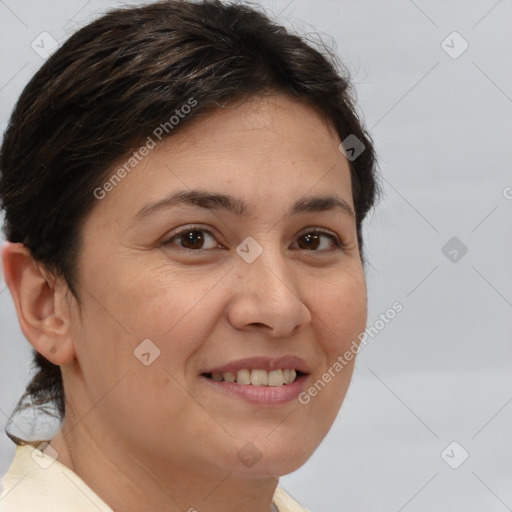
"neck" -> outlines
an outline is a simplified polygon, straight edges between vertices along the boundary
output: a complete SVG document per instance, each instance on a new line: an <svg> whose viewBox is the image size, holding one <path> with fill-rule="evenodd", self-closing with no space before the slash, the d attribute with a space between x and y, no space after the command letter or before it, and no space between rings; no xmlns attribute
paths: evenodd
<svg viewBox="0 0 512 512"><path fill-rule="evenodd" d="M228 468L206 466L199 461L183 461L163 460L132 449L120 440L111 438L105 434L92 436L83 421L71 429L72 421L65 420L60 431L51 443L59 454L58 460L74 472L114 511L133 512L147 512L157 510L164 512L216 512L220 510L227 512L269 512L273 511L272 500L278 482L276 478L267 473L257 475L237 472Z"/></svg>

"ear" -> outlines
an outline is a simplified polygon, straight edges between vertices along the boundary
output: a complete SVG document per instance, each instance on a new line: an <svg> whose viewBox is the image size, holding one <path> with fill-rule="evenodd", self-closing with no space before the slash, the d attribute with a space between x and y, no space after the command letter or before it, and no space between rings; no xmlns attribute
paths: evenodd
<svg viewBox="0 0 512 512"><path fill-rule="evenodd" d="M51 277L42 264L34 261L28 248L21 243L13 243L5 241L2 246L2 258L5 280L9 289L14 302L21 330L34 349L55 365L61 365L71 362L75 355L71 334L71 318L66 293L68 289L65 283Z"/></svg>

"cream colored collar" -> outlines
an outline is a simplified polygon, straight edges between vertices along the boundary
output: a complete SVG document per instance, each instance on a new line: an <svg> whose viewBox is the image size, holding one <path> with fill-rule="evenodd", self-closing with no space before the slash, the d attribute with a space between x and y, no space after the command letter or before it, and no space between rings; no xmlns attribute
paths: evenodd
<svg viewBox="0 0 512 512"><path fill-rule="evenodd" d="M72 470L30 445L17 446L16 454L7 474L1 480L3 490L0 496L0 512L70 512L113 512L113 510L108 506ZM309 512L294 500L281 488L277 487L273 500L278 512Z"/></svg>

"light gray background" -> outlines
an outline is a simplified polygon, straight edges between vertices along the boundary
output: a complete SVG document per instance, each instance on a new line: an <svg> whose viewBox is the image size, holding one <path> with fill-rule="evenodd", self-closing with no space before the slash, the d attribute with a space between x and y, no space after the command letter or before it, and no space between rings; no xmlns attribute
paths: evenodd
<svg viewBox="0 0 512 512"><path fill-rule="evenodd" d="M360 353L352 385L337 420L323 444L304 467L281 480L281 484L312 512L366 511L512 511L512 378L512 346L510 338L512 323L512 201L504 196L511 185L512 73L510 64L512 1L342 0L266 0L261 3L283 23L290 23L299 30L333 35L338 53L352 72L364 116L377 144L385 194L366 226L369 302L369 326L397 300L405 309ZM32 50L31 42L45 30L60 42L107 8L124 2L73 0L0 0L0 129L4 129L16 99L43 59ZM3 424L25 386L29 361L28 345L19 329L10 295L0 283L0 420ZM454 440L469 452L469 458L457 469L450 468L440 454ZM440 45L455 30L470 44L468 50L454 60ZM453 263L441 250L454 235L468 248L468 253ZM5 436L0 436L0 474L7 469L15 449ZM460 51L462 41L452 36L445 44L452 53ZM461 449L447 452L455 462Z"/></svg>

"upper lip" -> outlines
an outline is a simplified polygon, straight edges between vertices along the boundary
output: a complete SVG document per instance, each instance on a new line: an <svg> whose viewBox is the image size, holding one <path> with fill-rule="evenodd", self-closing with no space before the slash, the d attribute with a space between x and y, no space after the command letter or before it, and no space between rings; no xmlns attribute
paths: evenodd
<svg viewBox="0 0 512 512"><path fill-rule="evenodd" d="M309 373L309 369L305 360L299 357L291 355L288 355L276 358L261 356L241 359L230 362L224 365L211 368L202 373L215 373L234 372L245 369L260 369L268 371L279 369L294 369L303 373Z"/></svg>

